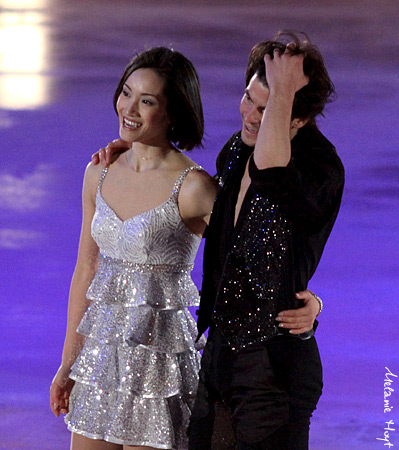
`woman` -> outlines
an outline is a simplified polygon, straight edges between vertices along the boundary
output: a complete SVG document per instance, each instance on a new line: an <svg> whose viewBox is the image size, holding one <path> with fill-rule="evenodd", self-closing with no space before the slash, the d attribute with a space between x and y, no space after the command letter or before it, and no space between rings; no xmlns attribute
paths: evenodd
<svg viewBox="0 0 399 450"><path fill-rule="evenodd" d="M198 292L189 276L201 237L209 220L216 191L215 181L180 150L189 150L201 144L203 133L203 117L198 78L194 67L182 54L159 46L135 56L126 69L114 94L114 106L119 118L121 139L129 143L130 149L107 168L89 164L86 170L83 186L83 219L77 262L70 289L67 329L61 365L55 376L50 389L51 408L56 416L66 413L65 421L72 432L71 450L84 449L182 449L187 447L186 429L196 389L200 355L194 347L195 323L186 307L198 304Z"/></svg>

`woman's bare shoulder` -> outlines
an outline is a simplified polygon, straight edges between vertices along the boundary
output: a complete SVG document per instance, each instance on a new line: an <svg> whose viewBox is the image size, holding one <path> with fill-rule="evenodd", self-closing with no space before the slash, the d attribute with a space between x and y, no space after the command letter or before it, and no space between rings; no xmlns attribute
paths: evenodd
<svg viewBox="0 0 399 450"><path fill-rule="evenodd" d="M191 170L186 176L181 190L189 193L193 193L196 191L208 191L213 192L216 188L216 182L213 177L210 176L207 171L185 154L181 154L179 160L179 170L183 171L189 168L198 166L198 170Z"/></svg>
<svg viewBox="0 0 399 450"><path fill-rule="evenodd" d="M206 171L202 169L192 170L186 177L183 184L182 188L181 195L187 198L188 197L199 199L208 198L213 201L216 194L217 184L215 179L209 175Z"/></svg>
<svg viewBox="0 0 399 450"><path fill-rule="evenodd" d="M84 187L89 190L92 191L96 189L98 185L101 175L101 174L104 169L104 167L99 164L94 165L91 161L86 167L84 177Z"/></svg>
<svg viewBox="0 0 399 450"><path fill-rule="evenodd" d="M190 172L187 176L187 180L191 182L192 183L204 184L206 186L215 186L217 185L216 181L205 169L200 166L197 165L197 168L194 169L190 171Z"/></svg>

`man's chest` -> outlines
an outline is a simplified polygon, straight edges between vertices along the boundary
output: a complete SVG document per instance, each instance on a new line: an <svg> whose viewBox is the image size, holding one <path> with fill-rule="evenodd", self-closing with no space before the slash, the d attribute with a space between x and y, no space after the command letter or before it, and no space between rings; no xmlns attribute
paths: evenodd
<svg viewBox="0 0 399 450"><path fill-rule="evenodd" d="M247 164L243 175L241 179L239 191L238 190L237 200L235 206L235 213L234 224L236 224L238 218L246 195L248 190L251 183L251 180L249 174L248 168L248 164Z"/></svg>

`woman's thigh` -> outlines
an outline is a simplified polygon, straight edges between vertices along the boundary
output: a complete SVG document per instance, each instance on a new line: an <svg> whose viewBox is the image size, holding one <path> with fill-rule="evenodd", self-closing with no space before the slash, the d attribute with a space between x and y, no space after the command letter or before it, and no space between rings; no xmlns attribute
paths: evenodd
<svg viewBox="0 0 399 450"><path fill-rule="evenodd" d="M123 450L160 450L155 448L146 446L125 446L127 445L123 446ZM172 450L174 449L169 449Z"/></svg>
<svg viewBox="0 0 399 450"><path fill-rule="evenodd" d="M108 442L101 440L91 439L84 436L76 433L72 433L71 440L71 445L70 450L123 450L123 446L121 445Z"/></svg>
<svg viewBox="0 0 399 450"><path fill-rule="evenodd" d="M92 439L86 437L72 432L71 445L71 450L159 450L152 447L144 446L135 446L121 445L100 440Z"/></svg>

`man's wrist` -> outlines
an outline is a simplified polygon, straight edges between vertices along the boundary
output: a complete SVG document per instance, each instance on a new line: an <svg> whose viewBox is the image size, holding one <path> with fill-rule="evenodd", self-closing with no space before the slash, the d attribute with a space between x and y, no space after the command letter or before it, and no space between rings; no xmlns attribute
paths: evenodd
<svg viewBox="0 0 399 450"><path fill-rule="evenodd" d="M318 301L319 305L319 311L316 316L317 317L319 316L323 309L323 302L321 298L317 295L311 291L309 289L309 291L315 298Z"/></svg>

